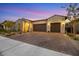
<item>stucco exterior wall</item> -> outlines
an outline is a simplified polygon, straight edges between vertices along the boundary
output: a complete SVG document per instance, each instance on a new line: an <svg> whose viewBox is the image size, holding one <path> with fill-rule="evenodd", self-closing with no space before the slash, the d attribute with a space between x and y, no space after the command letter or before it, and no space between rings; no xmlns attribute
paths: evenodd
<svg viewBox="0 0 79 59"><path fill-rule="evenodd" d="M18 32L18 26L20 23L20 28L19 28L21 32L26 32L31 31L32 27L32 23L28 20L25 20L25 21L21 19L22 20L17 20L16 23L16 29Z"/></svg>
<svg viewBox="0 0 79 59"><path fill-rule="evenodd" d="M21 32L22 30L22 21L21 20L17 20L15 25L15 29L17 32L19 28ZM19 25L20 23L20 28L18 27Z"/></svg>
<svg viewBox="0 0 79 59"><path fill-rule="evenodd" d="M48 21L47 22L47 32L50 32L51 27L50 23L52 22Z"/></svg>
<svg viewBox="0 0 79 59"><path fill-rule="evenodd" d="M52 23L64 21L65 19L65 17L61 16L53 16L49 18L48 17L48 21L52 22Z"/></svg>
<svg viewBox="0 0 79 59"><path fill-rule="evenodd" d="M42 21L44 20L40 21L35 21L31 23L36 24L42 24L47 23L47 20Z"/></svg>
<svg viewBox="0 0 79 59"><path fill-rule="evenodd" d="M51 25L49 24L54 23L60 23L60 31L61 33L65 33L65 17L61 16L55 16L48 18L47 32L48 31L50 31L51 27Z"/></svg>
<svg viewBox="0 0 79 59"><path fill-rule="evenodd" d="M24 21L22 21L21 25L22 29L21 27L21 32L24 32L24 24L25 26Z"/></svg>
<svg viewBox="0 0 79 59"><path fill-rule="evenodd" d="M63 22L61 22L61 33L65 33L65 23Z"/></svg>
<svg viewBox="0 0 79 59"><path fill-rule="evenodd" d="M29 32L32 32L33 30L33 25L31 21L29 24Z"/></svg>
<svg viewBox="0 0 79 59"><path fill-rule="evenodd" d="M21 24L20 28L22 32L25 32L25 29L28 27L28 31L31 32L33 31L33 24L45 24L46 23L47 28L46 26L47 29L46 30L47 32L51 32L51 23L60 23L60 31L61 33L65 33L65 17L61 16L60 16L54 15L56 16L53 16L45 20L32 21L27 20L25 21L19 21L16 23L21 23ZM24 26L26 25L24 24L28 23L28 26ZM27 32L27 31L26 30L26 32Z"/></svg>

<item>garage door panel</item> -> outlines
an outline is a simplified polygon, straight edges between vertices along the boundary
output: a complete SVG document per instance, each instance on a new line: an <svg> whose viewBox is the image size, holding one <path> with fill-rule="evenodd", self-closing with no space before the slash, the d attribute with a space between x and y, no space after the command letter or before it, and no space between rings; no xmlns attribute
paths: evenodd
<svg viewBox="0 0 79 59"><path fill-rule="evenodd" d="M51 23L51 32L60 32L60 23Z"/></svg>
<svg viewBox="0 0 79 59"><path fill-rule="evenodd" d="M37 31L46 32L46 24L33 24L33 31Z"/></svg>

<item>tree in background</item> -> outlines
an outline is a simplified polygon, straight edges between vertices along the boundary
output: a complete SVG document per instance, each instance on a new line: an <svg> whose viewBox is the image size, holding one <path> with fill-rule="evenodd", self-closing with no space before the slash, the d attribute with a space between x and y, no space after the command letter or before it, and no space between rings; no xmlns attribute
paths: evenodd
<svg viewBox="0 0 79 59"><path fill-rule="evenodd" d="M73 33L75 36L76 32L76 25L77 21L76 23L77 17L79 17L79 12L78 8L79 10L78 4L74 3L75 4L70 4L67 8L68 13L67 14L68 19L71 21L72 26L73 30Z"/></svg>
<svg viewBox="0 0 79 59"><path fill-rule="evenodd" d="M11 21L5 21L1 24L3 25L5 30L12 30L12 29L15 24L15 22Z"/></svg>

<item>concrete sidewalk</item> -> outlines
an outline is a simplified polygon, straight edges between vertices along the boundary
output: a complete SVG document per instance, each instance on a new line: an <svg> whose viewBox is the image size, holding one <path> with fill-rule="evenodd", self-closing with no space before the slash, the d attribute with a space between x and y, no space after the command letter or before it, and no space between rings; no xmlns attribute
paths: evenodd
<svg viewBox="0 0 79 59"><path fill-rule="evenodd" d="M0 56L69 56L69 55L58 52L51 50L43 48L29 44L22 42L14 40L4 37L0 36Z"/></svg>

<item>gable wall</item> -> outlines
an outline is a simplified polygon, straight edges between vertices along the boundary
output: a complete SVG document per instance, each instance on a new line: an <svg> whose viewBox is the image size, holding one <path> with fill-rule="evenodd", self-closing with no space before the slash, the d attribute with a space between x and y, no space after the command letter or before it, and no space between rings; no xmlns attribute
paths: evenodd
<svg viewBox="0 0 79 59"><path fill-rule="evenodd" d="M36 24L43 24L47 22L47 20L42 21L44 20L40 21L35 21L31 23Z"/></svg>

